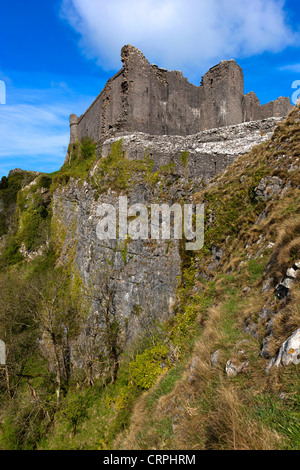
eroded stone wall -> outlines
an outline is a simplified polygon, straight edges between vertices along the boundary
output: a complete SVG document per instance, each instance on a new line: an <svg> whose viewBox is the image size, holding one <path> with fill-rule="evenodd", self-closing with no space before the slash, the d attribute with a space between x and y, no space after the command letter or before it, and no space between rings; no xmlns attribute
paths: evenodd
<svg viewBox="0 0 300 470"><path fill-rule="evenodd" d="M204 75L200 86L192 85L179 71L169 71L150 64L139 50L127 44L122 48L121 55L123 67L116 75L109 80L100 94L83 115L78 118L73 114L70 118L70 142L89 136L99 143L103 143L106 138L133 132L142 132L153 135L176 135L183 136L192 135L205 130L238 124L243 122L260 120L272 117L285 117L292 108L289 98L281 97L262 106L253 91L244 96L244 80L243 71L234 60L224 61L212 68Z"/></svg>

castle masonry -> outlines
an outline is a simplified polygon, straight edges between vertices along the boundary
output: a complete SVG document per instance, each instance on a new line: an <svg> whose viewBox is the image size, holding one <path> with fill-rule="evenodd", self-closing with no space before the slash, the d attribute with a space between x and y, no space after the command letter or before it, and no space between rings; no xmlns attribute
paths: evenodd
<svg viewBox="0 0 300 470"><path fill-rule="evenodd" d="M77 141L78 139L78 122L79 120L76 114L71 114L70 117L70 142L71 144Z"/></svg>
<svg viewBox="0 0 300 470"><path fill-rule="evenodd" d="M211 129L235 125L245 122L256 121L273 117L285 117L292 108L289 98L281 97L262 106L253 91L244 96L244 78L242 68L233 60L223 61L208 71L203 77L200 86L193 85L178 71L169 71L150 64L139 50L127 44L122 48L121 55L123 66L121 70L107 82L104 88L84 114L78 117L73 113L70 117L70 144L87 136L102 144L107 138L129 134L136 132L141 132L153 135L187 136Z"/></svg>

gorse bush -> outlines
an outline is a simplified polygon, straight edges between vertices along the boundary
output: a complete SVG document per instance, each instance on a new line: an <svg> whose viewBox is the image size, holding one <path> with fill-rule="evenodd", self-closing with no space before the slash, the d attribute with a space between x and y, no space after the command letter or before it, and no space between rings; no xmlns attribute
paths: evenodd
<svg viewBox="0 0 300 470"><path fill-rule="evenodd" d="M145 350L142 354L137 355L135 361L131 362L129 368L130 377L133 383L137 386L143 389L148 389L155 383L157 379L160 374L168 369L169 365L167 358L168 352L168 348L163 345L158 345L149 350Z"/></svg>

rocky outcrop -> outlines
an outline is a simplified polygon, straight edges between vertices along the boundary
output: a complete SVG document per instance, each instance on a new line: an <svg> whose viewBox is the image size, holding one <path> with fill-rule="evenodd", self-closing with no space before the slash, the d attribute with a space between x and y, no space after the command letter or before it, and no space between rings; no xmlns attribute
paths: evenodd
<svg viewBox="0 0 300 470"><path fill-rule="evenodd" d="M262 178L259 184L255 189L254 192L254 197L257 203L260 200L264 202L270 199L278 194L282 189L283 185L282 181L279 177L273 176L271 177Z"/></svg>
<svg viewBox="0 0 300 470"><path fill-rule="evenodd" d="M185 137L181 136L157 136L141 133L137 133L106 139L101 148L102 157L110 155L111 145L122 138L122 150L129 160L143 159L146 155L154 161L153 171L156 171L160 166L173 163L173 172L178 175L208 182L213 177L221 172L240 155L247 154L254 146L266 141L271 137L275 128L282 119L277 117L264 120L240 124L227 127L209 130Z"/></svg>
<svg viewBox="0 0 300 470"><path fill-rule="evenodd" d="M246 371L249 365L249 363L248 361L237 364L234 363L230 360L228 360L226 364L226 368L225 368L227 376L230 377L234 377L237 375Z"/></svg>
<svg viewBox="0 0 300 470"><path fill-rule="evenodd" d="M280 365L285 366L292 364L296 365L300 364L300 327L283 343L276 357L271 359L267 367L267 372L274 366L279 367Z"/></svg>
<svg viewBox="0 0 300 470"><path fill-rule="evenodd" d="M296 262L292 267L288 269L284 278L276 287L275 292L275 294L279 300L287 296L295 281L299 273L300 269L300 262Z"/></svg>
<svg viewBox="0 0 300 470"><path fill-rule="evenodd" d="M64 237L61 246L60 263L68 265L73 261L85 286L93 292L91 310L103 317L103 306L99 300L109 293L109 305L105 306L111 317L116 319L120 326L120 337L123 344L133 339L149 324L163 322L171 315L176 296L176 289L181 271L181 260L178 240L154 242L150 240L118 240L102 241L97 236L97 225L99 221L97 211L100 204L111 204L117 208L120 194L111 187L99 195L91 183L85 182L80 184L74 180L64 187L59 188L53 195L53 219L60 238ZM152 172L156 172L163 168L171 168L154 187L135 174L131 178L130 188L127 192L129 205L140 203L148 205L154 202L161 202L161 188L163 188L163 200L169 204L180 201L189 201L191 193L201 189L203 183L209 181L228 166L240 155L249 152L252 147L270 138L276 125L281 121L278 117L265 120L205 131L191 136L156 136L138 133L123 136L121 151L125 160L138 162L147 159L153 161ZM105 140L101 148L102 158L109 157L113 145L120 141L119 137ZM97 161L90 174L94 177L101 160ZM222 253L216 249L213 262L217 262Z"/></svg>
<svg viewBox="0 0 300 470"><path fill-rule="evenodd" d="M80 343L85 345L88 341L87 334L94 330L94 344L101 344L101 335L96 332L103 329L105 318L109 317L111 325L115 321L118 325L118 341L121 349L140 335L171 317L176 299L176 290L181 273L180 240L163 241L139 240L99 240L97 233L97 225L99 221L98 208L101 204L110 204L118 208L120 191L114 189L110 182L109 174L100 177L101 184L108 188L102 191L92 182L104 157L109 161L113 149L116 145L120 147L120 157L129 162L150 161L152 174L165 169L159 180L154 186L136 173L131 173L129 186L126 192L129 205L140 203L147 205L154 203L162 203L162 200L170 205L176 202L191 202L191 194L197 192L216 175L225 170L239 156L248 153L254 146L267 141L282 118L270 118L261 121L249 122L217 129L212 129L188 136L151 135L139 132L106 139L98 150L102 155L90 172L91 179L82 183L71 180L68 185L56 189L53 198L53 225L61 241L59 263L74 266L90 295L89 316L81 334ZM219 264L222 254L220 247L213 247L212 252L211 268Z"/></svg>

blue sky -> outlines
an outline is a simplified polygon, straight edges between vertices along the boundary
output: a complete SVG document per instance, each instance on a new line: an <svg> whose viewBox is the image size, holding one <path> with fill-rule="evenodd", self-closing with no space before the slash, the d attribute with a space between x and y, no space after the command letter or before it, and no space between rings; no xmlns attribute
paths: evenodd
<svg viewBox="0 0 300 470"><path fill-rule="evenodd" d="M0 78L6 85L6 104L0 104L0 178L14 168L50 172L58 170L62 164L66 153L69 135L69 113L82 114L103 87L108 79L121 67L120 50L123 45L129 43L141 49L150 62L172 70L181 70L192 83L199 85L202 75L212 66L224 59L234 58L244 70L245 80L245 92L255 91L262 104L283 95L292 98L292 83L300 79L300 2L295 0L176 0L0 0Z"/></svg>

